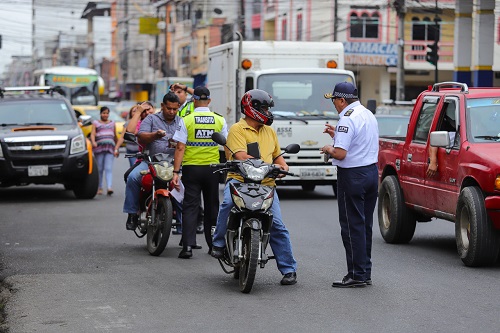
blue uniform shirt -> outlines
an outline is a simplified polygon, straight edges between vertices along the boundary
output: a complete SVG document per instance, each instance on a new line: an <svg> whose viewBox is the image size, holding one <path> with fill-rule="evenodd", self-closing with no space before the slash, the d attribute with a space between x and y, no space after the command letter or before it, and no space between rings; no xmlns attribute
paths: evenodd
<svg viewBox="0 0 500 333"><path fill-rule="evenodd" d="M174 143L172 138L176 130L179 126L182 120L178 115L172 122L168 123L163 116L163 114L160 110L160 112L153 114L149 115L142 121L139 129L138 134L144 132L155 132L158 130L164 130L167 134L163 137L155 140L147 145L146 149L149 150L149 154L152 156L158 153L166 153L173 156L175 151Z"/></svg>
<svg viewBox="0 0 500 333"><path fill-rule="evenodd" d="M358 101L347 106L340 114L340 119L336 126L335 133L333 140L333 146L337 148L341 148L347 151L346 157L342 160L332 159L332 164L344 168L351 168L365 166L373 164L378 161L379 139L378 125L375 117L371 111L367 109Z"/></svg>

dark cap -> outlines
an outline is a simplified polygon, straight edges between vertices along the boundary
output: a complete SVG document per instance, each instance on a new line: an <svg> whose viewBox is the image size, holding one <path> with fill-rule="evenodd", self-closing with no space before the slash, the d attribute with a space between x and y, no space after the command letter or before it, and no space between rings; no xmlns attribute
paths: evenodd
<svg viewBox="0 0 500 333"><path fill-rule="evenodd" d="M210 92L207 87L201 86L199 86L195 88L193 94L193 98L196 100L206 100L210 99Z"/></svg>
<svg viewBox="0 0 500 333"><path fill-rule="evenodd" d="M328 99L335 98L358 98L358 93L357 89L352 83L348 82L343 82L336 84L334 88L333 93L328 93L324 94L324 97Z"/></svg>

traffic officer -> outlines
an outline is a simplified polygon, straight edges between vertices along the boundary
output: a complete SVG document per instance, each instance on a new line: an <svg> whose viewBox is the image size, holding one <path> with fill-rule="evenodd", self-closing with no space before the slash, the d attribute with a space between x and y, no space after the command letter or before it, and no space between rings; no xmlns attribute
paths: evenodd
<svg viewBox="0 0 500 333"><path fill-rule="evenodd" d="M337 166L337 175L339 220L341 228L341 234L346 254L347 264L347 275L340 281L333 282L332 287L363 287L371 284L371 256L373 216L378 193L378 172L376 164L378 160L378 127L376 119L371 111L364 107L358 100L358 91L352 83L342 82L335 85L333 92L324 95L326 99L331 99L340 116L336 127L327 124L324 132L331 136L333 141L332 145L326 145L320 149L322 153L329 154L332 158L332 164Z"/></svg>
<svg viewBox="0 0 500 333"><path fill-rule="evenodd" d="M184 117L194 111L194 104L192 101L188 101L187 99L187 95L188 93L192 95L193 95L194 89L180 83L176 83L170 86L170 90L174 92L179 98L181 105L178 115L181 117Z"/></svg>
<svg viewBox="0 0 500 333"><path fill-rule="evenodd" d="M227 138L227 124L223 117L211 111L208 106L210 102L210 92L206 87L200 86L194 89L193 94L195 110L183 119L173 137L177 144L174 159L174 176L172 181L175 187L179 189L179 175L182 162L182 178L185 189L183 205L183 225L182 230L183 248L178 257L185 259L192 257L192 247L196 245L196 222L201 200L201 193L203 193L204 219L204 228L206 241L209 247L210 254L212 245L211 232L211 227L216 225L219 203L219 192L218 175L214 174L210 164L219 163L219 147L210 137L215 132L219 132Z"/></svg>
<svg viewBox="0 0 500 333"><path fill-rule="evenodd" d="M178 97L180 101L181 105L178 114L182 118L194 111L194 105L193 101L188 101L187 97L188 93L193 95L194 89L180 83L173 83L169 89L175 93ZM204 234L203 217L203 207L200 206L198 219L196 233L199 234ZM177 226L175 230L172 231L173 234L182 234L182 226Z"/></svg>

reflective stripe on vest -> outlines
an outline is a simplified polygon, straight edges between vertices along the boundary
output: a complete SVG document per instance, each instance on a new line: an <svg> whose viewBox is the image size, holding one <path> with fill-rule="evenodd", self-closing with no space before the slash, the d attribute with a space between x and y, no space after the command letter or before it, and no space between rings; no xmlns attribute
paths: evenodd
<svg viewBox="0 0 500 333"><path fill-rule="evenodd" d="M224 122L224 118L211 112L193 112L184 118L184 121L188 134L182 165L208 165L214 163L219 163L219 149L217 144L211 139L211 135L215 132L221 132Z"/></svg>
<svg viewBox="0 0 500 333"><path fill-rule="evenodd" d="M184 105L184 106L178 113L178 114L180 117L184 117L188 115L194 111L194 104L193 102L189 102Z"/></svg>

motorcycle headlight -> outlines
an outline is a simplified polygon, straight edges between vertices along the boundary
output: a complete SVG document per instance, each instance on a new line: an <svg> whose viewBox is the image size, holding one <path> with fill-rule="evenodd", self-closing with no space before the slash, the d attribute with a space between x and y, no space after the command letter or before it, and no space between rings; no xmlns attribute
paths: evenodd
<svg viewBox="0 0 500 333"><path fill-rule="evenodd" d="M256 181L260 181L264 179L267 174L269 170L269 166L265 165L262 166L258 168L252 166L248 164L242 164L243 168L249 179Z"/></svg>
<svg viewBox="0 0 500 333"><path fill-rule="evenodd" d="M70 150L70 154L75 154L80 153L85 151L86 147L86 141L82 133L72 139L71 142Z"/></svg>
<svg viewBox="0 0 500 333"><path fill-rule="evenodd" d="M164 181L170 181L173 177L173 166L168 164L167 162L163 162L163 163L154 164L154 166L156 173L157 177Z"/></svg>
<svg viewBox="0 0 500 333"><path fill-rule="evenodd" d="M267 198L263 201L263 203L261 209L265 211L272 205L274 197L272 196Z"/></svg>
<svg viewBox="0 0 500 333"><path fill-rule="evenodd" d="M231 194L234 204L240 209L244 209L246 207L244 202L242 198L237 195L233 193Z"/></svg>

